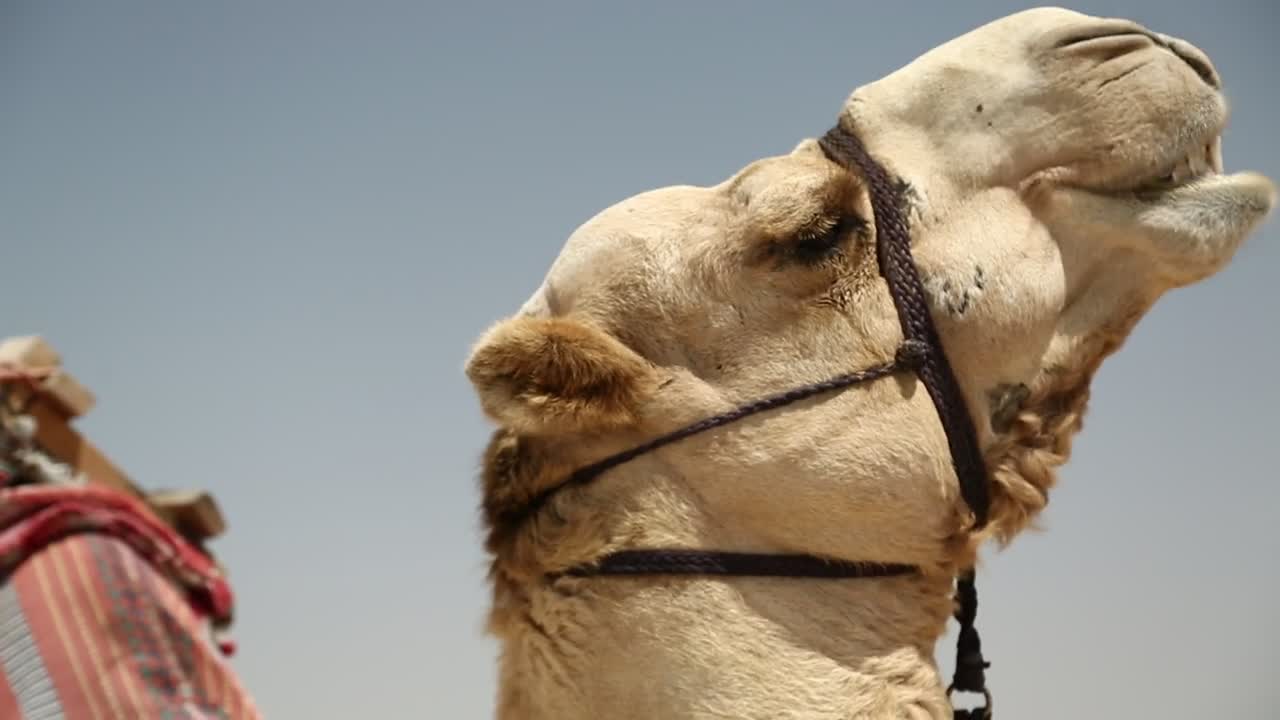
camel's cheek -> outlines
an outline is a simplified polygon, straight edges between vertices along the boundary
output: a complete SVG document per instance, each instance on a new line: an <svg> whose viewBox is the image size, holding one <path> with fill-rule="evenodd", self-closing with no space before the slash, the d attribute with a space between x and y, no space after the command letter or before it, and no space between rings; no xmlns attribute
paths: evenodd
<svg viewBox="0 0 1280 720"><path fill-rule="evenodd" d="M1068 294L1068 282L1060 249L1048 228L1035 218L1013 191L995 189L949 214L926 234L915 253L932 311L949 359L975 403L986 402L979 396L997 385L1026 382L1039 372L1046 348L1050 346Z"/></svg>

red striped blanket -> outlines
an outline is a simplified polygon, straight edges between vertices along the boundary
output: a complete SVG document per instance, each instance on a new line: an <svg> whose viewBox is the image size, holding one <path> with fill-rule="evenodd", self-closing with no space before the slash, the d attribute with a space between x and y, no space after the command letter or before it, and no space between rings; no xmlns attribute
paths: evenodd
<svg viewBox="0 0 1280 720"><path fill-rule="evenodd" d="M211 626L230 620L233 596L217 566L132 499L110 490L92 487L22 486L0 489L0 720L150 720L154 718L202 720L258 720L260 715L211 635Z"/></svg>

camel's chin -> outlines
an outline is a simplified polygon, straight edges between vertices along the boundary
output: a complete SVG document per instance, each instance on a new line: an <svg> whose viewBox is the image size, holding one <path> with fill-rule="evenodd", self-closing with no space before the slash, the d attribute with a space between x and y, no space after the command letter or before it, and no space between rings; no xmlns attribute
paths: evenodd
<svg viewBox="0 0 1280 720"><path fill-rule="evenodd" d="M1277 204L1277 188L1271 180L1258 173L1246 172L1228 175L1209 174L1173 188L1146 193L1134 193L1126 204L1131 212L1131 220L1138 235L1145 237L1154 245L1160 258L1172 274L1188 281L1206 276L1229 262L1246 237L1255 230Z"/></svg>
<svg viewBox="0 0 1280 720"><path fill-rule="evenodd" d="M1052 201L1045 206L1049 223L1060 231L1110 236L1120 243L1131 245L1141 255L1149 257L1174 286L1197 281L1218 271L1229 262L1248 236L1261 224L1277 203L1277 187L1270 179L1253 171L1226 175L1208 173L1171 187L1138 191L1100 191L1060 185L1051 192Z"/></svg>

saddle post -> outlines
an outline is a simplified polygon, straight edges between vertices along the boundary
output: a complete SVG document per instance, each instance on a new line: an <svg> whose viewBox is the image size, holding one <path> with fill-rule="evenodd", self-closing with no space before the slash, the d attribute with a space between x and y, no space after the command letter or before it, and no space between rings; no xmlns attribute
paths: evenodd
<svg viewBox="0 0 1280 720"><path fill-rule="evenodd" d="M143 502L156 517L172 527L188 541L200 547L225 531L225 520L214 497L204 491L160 489L148 492L139 486L102 451L73 426L74 421L92 409L96 403L95 395L62 367L62 357L47 341L37 336L22 336L0 340L0 412L5 424L5 439L13 438L10 444L28 444L32 452L44 455L69 469L72 475L91 485L108 488ZM0 463L13 461L9 456L18 448L0 446ZM0 474L15 472L1 463Z"/></svg>

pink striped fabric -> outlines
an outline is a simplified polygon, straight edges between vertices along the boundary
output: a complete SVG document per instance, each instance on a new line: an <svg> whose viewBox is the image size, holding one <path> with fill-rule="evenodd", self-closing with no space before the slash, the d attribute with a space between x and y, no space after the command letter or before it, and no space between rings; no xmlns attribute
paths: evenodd
<svg viewBox="0 0 1280 720"><path fill-rule="evenodd" d="M13 493L24 488L0 489L0 515L9 521L0 531L0 720L110 720L123 719L258 720L261 716L210 634L210 617L230 613L230 593L214 586L226 582L207 564L183 565L186 559L203 556L171 532L152 533L154 517L139 514L137 506L74 493L81 488L59 488L67 497L42 496L48 504L29 503L28 512L14 512L32 496L17 500ZM55 517L65 533L46 523Z"/></svg>

